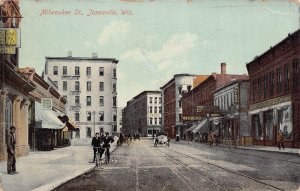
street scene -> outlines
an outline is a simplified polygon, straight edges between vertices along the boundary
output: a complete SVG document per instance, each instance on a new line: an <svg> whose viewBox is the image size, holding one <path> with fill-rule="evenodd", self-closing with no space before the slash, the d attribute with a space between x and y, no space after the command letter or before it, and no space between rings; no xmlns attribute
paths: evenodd
<svg viewBox="0 0 300 191"><path fill-rule="evenodd" d="M300 173L299 171L300 165L300 160L298 155L284 155L276 153L261 152L253 150L234 149L229 147L224 147L216 146L210 147L206 144L193 144L189 142L172 142L170 147L162 146L154 147L152 139L143 139L140 141L136 140L117 148L112 155L113 159L109 165L104 164L100 169L96 169L73 180L54 190L60 191L67 190L162 190L167 190L171 191L175 190L299 190Z"/></svg>
<svg viewBox="0 0 300 191"><path fill-rule="evenodd" d="M300 2L296 0L279 1L275 0L174 0L158 1L146 0L94 1L42 0L0 0L0 191L51 191L86 190L90 191L123 190L147 191L216 190L273 190L300 191L300 15Z"/></svg>

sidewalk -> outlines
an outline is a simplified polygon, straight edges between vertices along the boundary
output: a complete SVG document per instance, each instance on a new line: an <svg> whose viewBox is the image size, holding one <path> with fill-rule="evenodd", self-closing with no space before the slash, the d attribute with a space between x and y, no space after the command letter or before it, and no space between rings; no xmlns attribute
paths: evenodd
<svg viewBox="0 0 300 191"><path fill-rule="evenodd" d="M80 175L90 171L95 167L95 163L89 163L93 157L93 151L91 146L70 146L68 147L56 149L52 151L42 151L30 152L28 156L17 158L17 170L20 174L12 175L8 175L6 169L6 161L0 163L0 190L3 189L3 191L27 191L31 190L36 191L47 191L51 190L68 181ZM116 144L117 140L111 145L111 152L116 148Z"/></svg>
<svg viewBox="0 0 300 191"><path fill-rule="evenodd" d="M254 146L236 146L238 147L233 146L232 148L234 149L251 150L263 152L268 152L285 154L297 156L300 156L300 149L294 148L287 148L279 150L278 147L264 146L252 145ZM208 144L206 143L202 143L187 141L181 140L178 142L177 143L174 139L173 141L172 139L173 143L184 144L191 144L196 146L199 145L208 146ZM217 145L220 147L225 147L230 148L230 146L222 144ZM215 144L214 145L215 147Z"/></svg>

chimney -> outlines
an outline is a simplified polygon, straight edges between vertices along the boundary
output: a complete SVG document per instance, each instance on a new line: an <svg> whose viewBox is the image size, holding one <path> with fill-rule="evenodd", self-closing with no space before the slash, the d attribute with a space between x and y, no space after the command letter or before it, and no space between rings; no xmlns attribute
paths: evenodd
<svg viewBox="0 0 300 191"><path fill-rule="evenodd" d="M226 63L221 63L221 74L226 74Z"/></svg>
<svg viewBox="0 0 300 191"><path fill-rule="evenodd" d="M92 52L92 58L98 58L97 53L96 52Z"/></svg>
<svg viewBox="0 0 300 191"><path fill-rule="evenodd" d="M72 57L72 51L68 51L68 57Z"/></svg>

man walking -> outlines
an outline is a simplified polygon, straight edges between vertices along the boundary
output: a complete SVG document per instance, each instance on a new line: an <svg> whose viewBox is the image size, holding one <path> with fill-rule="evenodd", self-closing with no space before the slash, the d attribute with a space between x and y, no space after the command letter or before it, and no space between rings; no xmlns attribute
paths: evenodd
<svg viewBox="0 0 300 191"><path fill-rule="evenodd" d="M280 130L278 134L277 140L279 149L280 151L282 146L283 149L285 149L284 144L284 137L282 131Z"/></svg>
<svg viewBox="0 0 300 191"><path fill-rule="evenodd" d="M16 142L15 137L16 127L12 126L10 128L10 133L8 134L7 147L7 152L8 156L7 163L7 173L11 175L17 174L19 172L16 172L16 163L15 146Z"/></svg>

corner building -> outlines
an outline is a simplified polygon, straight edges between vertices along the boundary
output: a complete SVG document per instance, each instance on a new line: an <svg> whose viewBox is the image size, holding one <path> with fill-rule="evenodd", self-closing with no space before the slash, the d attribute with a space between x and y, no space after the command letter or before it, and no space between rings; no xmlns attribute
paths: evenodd
<svg viewBox="0 0 300 191"><path fill-rule="evenodd" d="M250 96L249 119L252 129L253 143L257 145L272 146L277 145L277 135L280 130L284 133L285 146L289 147L300 148L300 124L299 120L300 116L300 81L299 62L300 57L299 53L300 49L300 30L298 30L292 34L290 34L284 39L261 55L257 57L247 65L250 81Z"/></svg>
<svg viewBox="0 0 300 191"><path fill-rule="evenodd" d="M72 57L71 51L67 57L46 57L44 76L43 76L46 81L55 85L58 91L67 101L66 110L68 115L71 120L76 122L76 127L79 129L79 133L76 133L76 137L85 138L92 137L98 132L109 132L111 135L117 131L117 66L118 60L111 58L99 58L94 52L92 57Z"/></svg>

